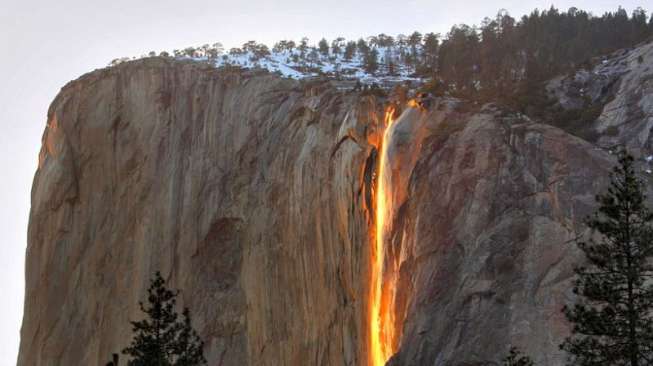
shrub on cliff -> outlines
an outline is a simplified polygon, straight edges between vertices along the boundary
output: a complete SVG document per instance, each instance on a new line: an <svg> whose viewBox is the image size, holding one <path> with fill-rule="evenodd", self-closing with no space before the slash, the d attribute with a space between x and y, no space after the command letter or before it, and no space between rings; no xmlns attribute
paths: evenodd
<svg viewBox="0 0 653 366"><path fill-rule="evenodd" d="M566 339L561 348L571 354L569 365L626 365L633 366L650 365L653 347L653 266L650 260L653 253L653 214L645 205L646 198L642 182L635 173L633 157L621 151L618 165L613 171L607 192L598 196L599 209L586 223L597 234L586 241L578 240L577 244L584 253L587 260L586 265L576 268L576 277L574 291L579 297L575 305L563 309L567 318L573 325L572 336Z"/></svg>
<svg viewBox="0 0 653 366"><path fill-rule="evenodd" d="M527 356L522 354L519 349L515 347L511 347L508 356L504 357L502 365L505 366L533 366L534 364L532 360Z"/></svg>

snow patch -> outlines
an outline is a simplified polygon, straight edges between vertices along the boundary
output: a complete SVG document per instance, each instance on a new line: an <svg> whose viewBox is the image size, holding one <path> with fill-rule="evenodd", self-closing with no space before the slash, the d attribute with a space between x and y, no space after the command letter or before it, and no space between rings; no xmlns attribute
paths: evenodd
<svg viewBox="0 0 653 366"><path fill-rule="evenodd" d="M372 73L365 71L364 62L361 55L357 54L349 59L345 59L343 54L334 55L330 52L329 56L321 55L314 57L305 55L301 57L299 50L272 52L268 56L258 57L251 52L245 52L237 54L225 54L218 57L213 64L217 67L236 66L248 69L264 69L288 78L297 79L304 79L322 75L340 78L346 80L358 80L363 84L397 84L406 82L421 81L422 79L413 75L415 70L402 64L393 50L377 47L379 55L378 62L379 66L377 72ZM205 57L195 57L191 59L206 62L210 61Z"/></svg>

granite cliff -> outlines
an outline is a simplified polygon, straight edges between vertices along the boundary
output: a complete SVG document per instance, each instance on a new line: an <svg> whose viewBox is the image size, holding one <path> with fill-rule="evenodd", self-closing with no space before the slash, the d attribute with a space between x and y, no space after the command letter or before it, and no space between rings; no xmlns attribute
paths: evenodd
<svg viewBox="0 0 653 366"><path fill-rule="evenodd" d="M95 71L65 86L50 107L33 188L27 251L25 312L18 365L100 365L129 342L129 320L140 317L138 306L153 271L160 270L172 286L183 289L180 301L194 313L194 324L205 341L209 365L367 365L370 358L369 300L373 248L376 173L387 101L342 89L332 80L287 80L265 72L217 69L199 63L150 58ZM394 98L393 128L387 136L387 163L391 185L382 278L386 284L387 307L396 333L390 365L475 365L496 362L511 344L521 347L541 365L559 365L563 359L556 346L569 330L559 308L572 298L570 287L571 267L580 255L567 242L583 229L583 218L594 209L594 193L604 186L606 174L614 161L607 150L561 130L492 105L478 106L451 98L436 98L426 108ZM651 153L648 138L629 138L628 127L653 124L651 79L645 77L653 65L649 44L638 49L646 56L611 82L613 95L595 126L603 132L618 100L636 101L638 114L620 124L620 134L642 158ZM564 80L550 89L566 104Z"/></svg>

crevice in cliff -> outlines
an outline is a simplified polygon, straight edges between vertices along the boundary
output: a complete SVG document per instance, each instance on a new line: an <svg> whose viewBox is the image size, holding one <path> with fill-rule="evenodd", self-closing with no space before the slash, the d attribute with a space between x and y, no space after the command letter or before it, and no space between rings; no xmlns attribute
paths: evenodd
<svg viewBox="0 0 653 366"><path fill-rule="evenodd" d="M364 198L365 206L368 210L370 214L371 218L374 205L373 200L374 195L373 192L374 188L375 172L377 161L378 151L376 148L372 148L366 160L363 172L363 184L358 192L359 196L364 190Z"/></svg>
<svg viewBox="0 0 653 366"><path fill-rule="evenodd" d="M357 144L359 143L354 136L353 136L349 134L340 139L336 145L332 150L332 151L330 155L331 160L335 155L343 143L348 140L352 141Z"/></svg>

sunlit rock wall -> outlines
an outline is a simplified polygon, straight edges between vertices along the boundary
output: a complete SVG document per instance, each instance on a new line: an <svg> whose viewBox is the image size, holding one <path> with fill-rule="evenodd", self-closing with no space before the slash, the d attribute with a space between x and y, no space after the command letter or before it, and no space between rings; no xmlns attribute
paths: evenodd
<svg viewBox="0 0 653 366"><path fill-rule="evenodd" d="M374 164L367 138L377 125L374 100L340 92L326 84L283 80L273 75L244 72L220 72L200 64L149 58L91 73L67 85L51 105L33 188L27 255L25 312L18 365L102 365L129 343L131 330L128 321L141 318L138 305L153 273L160 269L172 287L182 289L180 304L191 309L194 324L205 341L210 365L360 365L362 356L365 282L360 274L367 268L369 217L364 196L369 195L371 175L365 184L366 165Z"/></svg>

